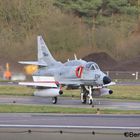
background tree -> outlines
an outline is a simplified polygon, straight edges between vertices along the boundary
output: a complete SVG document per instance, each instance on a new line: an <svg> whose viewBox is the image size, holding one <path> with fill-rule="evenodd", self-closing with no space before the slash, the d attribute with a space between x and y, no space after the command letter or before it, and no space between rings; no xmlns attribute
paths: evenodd
<svg viewBox="0 0 140 140"><path fill-rule="evenodd" d="M110 24L116 24L116 22L120 22L117 24L121 24L119 25L121 28L124 17L125 15L125 18L129 16L131 16L128 18L134 18L138 16L140 12L140 8L138 6L138 0L133 0L135 1L129 0L55 0L54 5L59 8L65 13L72 13L80 18L82 22L87 24L89 28L89 43L91 47L99 47L96 45L101 43L99 42L100 43L95 42L97 41L96 32L99 31L98 28L98 26L107 26ZM104 43L107 44L109 43Z"/></svg>

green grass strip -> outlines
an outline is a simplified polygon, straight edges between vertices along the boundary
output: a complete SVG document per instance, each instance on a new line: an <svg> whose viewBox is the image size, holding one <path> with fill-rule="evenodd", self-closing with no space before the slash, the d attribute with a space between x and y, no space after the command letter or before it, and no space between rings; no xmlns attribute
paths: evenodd
<svg viewBox="0 0 140 140"><path fill-rule="evenodd" d="M10 104L6 105L2 104L0 106L0 113L56 113L73 114L140 114L140 110L122 110L106 109L101 109L98 111L97 112L97 108L78 108L64 107L52 106L32 105L22 105Z"/></svg>

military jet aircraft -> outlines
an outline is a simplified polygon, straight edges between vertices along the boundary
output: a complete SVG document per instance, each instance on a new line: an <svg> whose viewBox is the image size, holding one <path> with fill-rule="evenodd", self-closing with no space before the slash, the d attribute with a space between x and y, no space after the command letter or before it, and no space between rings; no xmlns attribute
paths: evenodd
<svg viewBox="0 0 140 140"><path fill-rule="evenodd" d="M38 89L35 93L36 96L49 96L53 97L53 104L57 103L57 96L58 96L62 94L62 89L61 91L60 85L69 86L79 86L81 89L81 103L86 104L88 98L88 104L93 104L93 103L94 96L100 96L113 93L113 91L107 88L107 86L114 85L116 83L110 81L112 80L106 75L106 74L101 71L98 65L94 62L87 62L81 59L77 60L76 56L74 60L70 60L64 63L55 60L48 49L41 35L37 37L38 51L38 61L19 61L19 63L24 64L31 64L38 65L39 67L38 71L33 74L33 78L34 82L20 82L19 84L21 85L34 86Z"/></svg>

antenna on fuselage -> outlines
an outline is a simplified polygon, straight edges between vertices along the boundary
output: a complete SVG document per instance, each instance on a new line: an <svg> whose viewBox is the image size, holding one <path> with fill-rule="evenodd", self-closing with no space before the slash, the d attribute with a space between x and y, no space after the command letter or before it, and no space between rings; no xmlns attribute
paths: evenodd
<svg viewBox="0 0 140 140"><path fill-rule="evenodd" d="M75 53L74 55L74 59L77 60L77 57Z"/></svg>

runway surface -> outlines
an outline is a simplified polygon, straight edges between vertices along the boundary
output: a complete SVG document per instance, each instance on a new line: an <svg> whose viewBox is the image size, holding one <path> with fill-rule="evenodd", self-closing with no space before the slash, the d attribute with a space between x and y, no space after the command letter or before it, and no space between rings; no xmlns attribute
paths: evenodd
<svg viewBox="0 0 140 140"><path fill-rule="evenodd" d="M96 114L92 115L87 114L79 115L65 114L67 115L61 114L55 114L31 113L0 113L0 124L4 124L25 125L45 125L70 126L93 126L93 127L98 126L102 126L121 127L140 127L140 115L94 115Z"/></svg>
<svg viewBox="0 0 140 140"><path fill-rule="evenodd" d="M140 110L140 102L136 101L128 101L112 99L103 99L97 98L94 102L96 108L116 109L123 110ZM51 102L51 98L47 98L31 96L27 97L13 96L0 96L0 104L18 104L39 105L50 105L54 106L52 103ZM60 97L58 98L58 102L55 106L67 107L87 108L91 108L91 105L86 104L82 104L80 100L81 99L76 99L68 97Z"/></svg>
<svg viewBox="0 0 140 140"><path fill-rule="evenodd" d="M93 115L85 114L81 115L79 114L75 115L69 114L64 114L30 113L0 113L0 139L13 140L17 139L24 140L30 139L31 140L39 140L37 139L44 140L48 139L51 140L61 140L65 139L69 140L73 139L82 140L88 139L87 140L95 139L99 140L104 139L112 140L127 139L129 140L133 138L136 140L140 139L140 115ZM0 104L17 104L40 105L48 105L66 107L90 108L92 107L88 105L83 105L79 99L59 97L58 104L54 105L51 104L51 98L32 97L8 96L0 96ZM110 99L102 99L98 98L95 102L95 108L101 108L129 110L140 110L140 102L133 101L129 101ZM119 83L122 85L140 85L140 83ZM11 85L11 83L0 83L0 85ZM12 83L12 86L17 86L17 83Z"/></svg>
<svg viewBox="0 0 140 140"><path fill-rule="evenodd" d="M37 139L44 140L48 139L57 140L63 140L67 139L69 140L73 139L82 140L88 139L87 140L95 139L99 140L104 139L112 140L112 139L116 140L123 139L132 139L131 135L131 131L133 133L133 137L137 140L138 140L140 136L139 132L140 128L140 115L87 115L74 115L68 114L70 115L58 114L51 114L21 113L0 113L0 139L11 140L19 139L22 140L30 139L31 140L39 140ZM134 137L134 134L137 134L137 137Z"/></svg>

